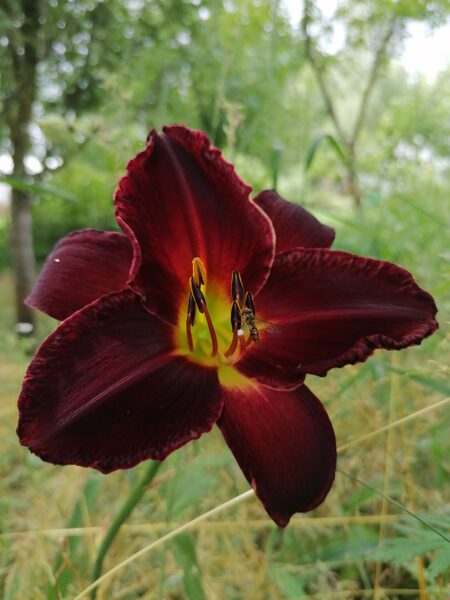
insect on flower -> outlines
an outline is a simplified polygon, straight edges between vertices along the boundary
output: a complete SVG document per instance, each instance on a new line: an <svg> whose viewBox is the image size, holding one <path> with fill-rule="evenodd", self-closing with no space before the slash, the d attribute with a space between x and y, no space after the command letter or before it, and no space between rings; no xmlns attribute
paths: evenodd
<svg viewBox="0 0 450 600"><path fill-rule="evenodd" d="M408 272L393 264L330 249L335 234L304 209L267 190L250 199L250 190L203 133L172 125L162 133L150 132L146 149L131 160L115 194L116 219L124 234L87 229L68 235L55 246L27 303L63 321L41 346L28 369L19 400L19 441L43 459L58 464L75 464L107 472L131 467L146 459L163 460L169 453L218 425L243 472L275 523L285 527L293 513L311 510L324 500L335 478L336 446L334 431L323 405L303 382L307 374L324 375L332 368L366 360L377 348L398 349L417 344L437 328L433 298L419 287Z"/></svg>
<svg viewBox="0 0 450 600"><path fill-rule="evenodd" d="M276 327L273 324L256 317L256 312L250 292L247 292L244 306L240 309L241 321L239 329L237 331L237 336L244 336L247 329L250 337L246 342L246 346L252 341L257 343L260 339L260 333L261 329L266 334L274 333L278 331Z"/></svg>
<svg viewBox="0 0 450 600"><path fill-rule="evenodd" d="M252 310L248 308L244 308L242 312L243 323L242 326L248 327L250 333L251 339L255 342L259 342L259 334L258 329L256 325L256 318ZM239 330L243 333L243 329Z"/></svg>

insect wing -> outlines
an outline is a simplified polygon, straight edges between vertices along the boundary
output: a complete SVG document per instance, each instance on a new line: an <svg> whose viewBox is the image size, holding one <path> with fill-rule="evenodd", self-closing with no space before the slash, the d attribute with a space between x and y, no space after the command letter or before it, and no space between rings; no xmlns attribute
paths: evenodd
<svg viewBox="0 0 450 600"><path fill-rule="evenodd" d="M256 319L255 323L260 330L260 331L264 331L265 333L272 334L276 334L281 333L281 328L269 322L261 320Z"/></svg>
<svg viewBox="0 0 450 600"><path fill-rule="evenodd" d="M251 321L254 326L258 329L259 333L264 332L262 333L271 334L280 333L281 329L275 325L267 321L254 317ZM242 325L248 332L250 323L244 318Z"/></svg>

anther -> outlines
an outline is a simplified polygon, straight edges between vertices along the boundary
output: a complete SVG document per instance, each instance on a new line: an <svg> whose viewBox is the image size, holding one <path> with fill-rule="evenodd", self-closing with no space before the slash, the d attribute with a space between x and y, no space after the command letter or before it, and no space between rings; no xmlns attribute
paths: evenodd
<svg viewBox="0 0 450 600"><path fill-rule="evenodd" d="M191 293L189 296L188 307L186 322L186 334L189 350L189 351L193 353L194 347L192 335L191 328L194 324L195 320L195 315L196 307L194 299Z"/></svg>
<svg viewBox="0 0 450 600"><path fill-rule="evenodd" d="M247 292L245 296L245 302L244 300L245 307L249 309L253 314L254 316L256 313L255 308L251 292Z"/></svg>
<svg viewBox="0 0 450 600"><path fill-rule="evenodd" d="M217 355L218 351L218 343L216 333L206 304L206 300L203 294L200 289L199 285L196 284L192 276L190 280L190 285L191 293L200 312L205 314L205 316L211 338L212 348L211 354L213 357Z"/></svg>
<svg viewBox="0 0 450 600"><path fill-rule="evenodd" d="M188 308L188 317L190 317L190 325L194 325L195 321L196 307L195 301L193 296L191 292L189 295Z"/></svg>
<svg viewBox="0 0 450 600"><path fill-rule="evenodd" d="M191 294L193 297L197 306L198 310L202 313L204 312L204 306L206 306L206 301L204 296L198 284L195 282L194 277L190 277L190 284Z"/></svg>
<svg viewBox="0 0 450 600"><path fill-rule="evenodd" d="M241 277L238 271L234 270L232 274L231 290L232 296L232 300L237 302L241 307L243 305L244 297L244 289Z"/></svg>
<svg viewBox="0 0 450 600"><path fill-rule="evenodd" d="M206 270L203 263L199 257L195 257L192 261L192 270L193 274L192 276L195 282L199 287L206 284Z"/></svg>
<svg viewBox="0 0 450 600"><path fill-rule="evenodd" d="M231 313L231 321L232 329L233 331L241 328L242 321L241 312L241 311L238 304L236 300L234 300L232 304Z"/></svg>
<svg viewBox="0 0 450 600"><path fill-rule="evenodd" d="M236 349L238 341L238 331L242 331L241 328L242 322L241 311L238 304L235 299L232 304L231 313L231 321L233 336L229 347L224 354L227 357L233 355Z"/></svg>

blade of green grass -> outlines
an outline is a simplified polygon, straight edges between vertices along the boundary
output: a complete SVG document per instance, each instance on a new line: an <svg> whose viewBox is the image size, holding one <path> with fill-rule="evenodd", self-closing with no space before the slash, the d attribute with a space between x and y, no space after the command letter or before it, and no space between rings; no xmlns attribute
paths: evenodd
<svg viewBox="0 0 450 600"><path fill-rule="evenodd" d="M404 375L420 384L423 387L427 388L445 395L450 397L450 386L444 382L433 378L429 376L414 372L408 371L387 365L388 369L401 375Z"/></svg>
<svg viewBox="0 0 450 600"><path fill-rule="evenodd" d="M393 498L373 487L356 477L349 473L345 472L340 469L337 469L338 472L351 479L360 485L365 487L388 501L407 513L416 520L426 527L431 530L435 533L441 538L449 544L450 544L450 539L428 522L421 517L411 511L405 506Z"/></svg>
<svg viewBox="0 0 450 600"><path fill-rule="evenodd" d="M307 155L305 161L305 172L309 169L316 155L318 149L322 142L326 141L335 152L337 156L342 162L343 164L347 164L347 158L345 153L340 145L336 139L330 134L326 133L318 134L308 149Z"/></svg>
<svg viewBox="0 0 450 600"><path fill-rule="evenodd" d="M79 200L76 196L66 191L49 184L32 182L28 182L23 180L8 176L0 176L0 183L4 183L10 185L13 189L38 194L49 194L65 200L74 201Z"/></svg>
<svg viewBox="0 0 450 600"><path fill-rule="evenodd" d="M127 519L142 498L148 486L154 478L162 463L155 461L148 461L143 475L136 483L132 489L130 494L123 504L111 523L101 543L97 553L92 575L92 580L95 581L100 577L104 560L109 549L112 543L119 531L121 526ZM92 600L95 600L97 590L94 588L91 593Z"/></svg>
<svg viewBox="0 0 450 600"><path fill-rule="evenodd" d="M54 584L50 583L47 590L47 600L58 600L66 595L67 588L72 579L72 573L68 566L63 566L66 560L65 555L71 560L82 538L80 537L69 537L67 542L61 550L55 560L53 567L53 572L55 575L55 580ZM93 506L96 495L102 479L93 473L90 473L84 488L79 499L75 505L67 527L72 528L82 527L84 523L84 510L87 505L88 511L92 511Z"/></svg>

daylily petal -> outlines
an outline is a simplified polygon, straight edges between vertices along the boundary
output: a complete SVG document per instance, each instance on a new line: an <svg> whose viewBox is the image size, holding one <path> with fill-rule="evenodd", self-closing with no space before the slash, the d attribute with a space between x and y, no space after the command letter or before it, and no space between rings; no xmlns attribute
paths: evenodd
<svg viewBox="0 0 450 600"><path fill-rule="evenodd" d="M208 431L219 416L222 404L216 369L204 367L173 355L173 332L171 327L146 311L141 305L140 299L130 289L103 297L66 319L42 345L27 372L19 402L20 415L18 433L21 443L44 460L58 464L74 464L93 467L105 473L121 468L128 468L145 459L161 460L178 447Z"/></svg>
<svg viewBox="0 0 450 600"><path fill-rule="evenodd" d="M298 247L304 247L327 248L331 246L335 237L334 229L323 224L303 207L284 199L273 190L266 190L254 197L254 202L264 210L272 221L276 235L276 254Z"/></svg>
<svg viewBox="0 0 450 600"><path fill-rule="evenodd" d="M71 233L59 241L47 259L40 275L32 291L26 300L27 305L40 310L57 319L63 320L68 316L101 296L125 288L132 260L132 248L128 238L121 233L87 229Z"/></svg>
<svg viewBox="0 0 450 600"><path fill-rule="evenodd" d="M432 296L418 287L410 273L391 263L357 256L344 252L321 249L297 249L277 256L267 283L255 301L257 313L275 325L274 332L262 334L260 343L251 344L236 368L248 376L255 377L274 387L301 382L305 372L323 376L331 368L363 361L377 348L398 349L417 344L439 327L435 320L436 309Z"/></svg>
<svg viewBox="0 0 450 600"><path fill-rule="evenodd" d="M274 521L282 527L286 526L294 513L312 510L324 500L334 479L336 463L336 443L332 425L322 404L306 386L302 386L293 391L283 392L260 386L249 386L243 389L223 388L224 406L218 425L243 472Z"/></svg>
<svg viewBox="0 0 450 600"><path fill-rule="evenodd" d="M120 182L115 198L117 220L133 238L136 251L141 253L141 260L134 263L132 288L145 297L148 310L173 324L177 322L178 312L183 301L187 301L188 280L192 273L192 258L199 257L205 265L209 282L222 287L228 295L233 270L239 270L247 288L256 294L268 277L274 254L274 233L270 220L265 213L249 199L250 187L243 183L234 171L234 167L223 159L221 152L212 146L205 134L180 126L165 127L163 136L151 131L146 150L137 155L128 165L127 174Z"/></svg>

